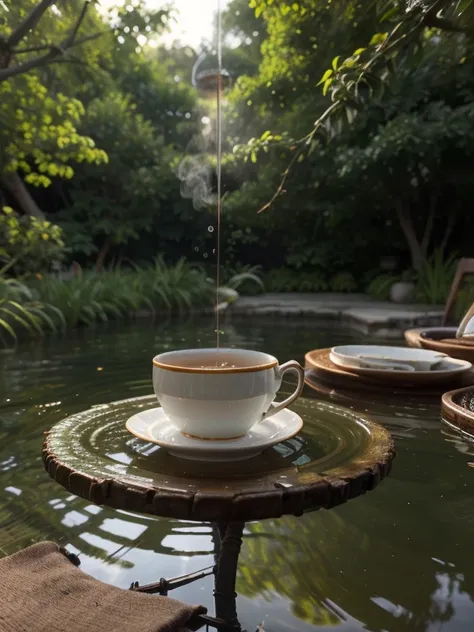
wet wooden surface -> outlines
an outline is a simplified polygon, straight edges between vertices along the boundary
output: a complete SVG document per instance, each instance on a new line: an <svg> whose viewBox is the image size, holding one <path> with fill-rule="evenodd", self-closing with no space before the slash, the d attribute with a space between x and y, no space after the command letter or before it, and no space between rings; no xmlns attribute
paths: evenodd
<svg viewBox="0 0 474 632"><path fill-rule="evenodd" d="M304 419L304 427L300 435L247 461L228 463L195 462L172 457L159 447L142 441L129 434L125 428L126 419L140 410L157 406L155 397L144 397L97 407L67 418L52 428L44 441L43 456L46 469L52 478L72 493L98 504L125 510L183 519L206 521L245 521L276 517L286 514L300 515L306 511L332 507L375 488L389 472L395 453L391 436L383 427L357 414L338 406L303 398L293 407Z"/></svg>

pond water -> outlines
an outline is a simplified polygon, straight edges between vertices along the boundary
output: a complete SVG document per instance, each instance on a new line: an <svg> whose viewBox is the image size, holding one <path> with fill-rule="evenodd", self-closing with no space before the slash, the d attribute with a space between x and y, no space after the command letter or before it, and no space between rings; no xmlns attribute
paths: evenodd
<svg viewBox="0 0 474 632"><path fill-rule="evenodd" d="M374 491L330 511L322 510L300 518L286 517L247 525L238 573L238 608L242 626L251 632L263 621L266 632L333 630L338 632L373 631L471 631L474 614L474 555L471 536L474 531L473 471L474 449L440 423L439 398L417 401L407 397L391 401L364 396L357 401L321 395L307 388L304 398L324 397L367 414L393 432L398 453L390 477ZM125 328L76 332L63 339L44 340L0 355L0 555L11 553L37 540L52 539L81 554L83 570L100 579L125 588L137 579L142 583L193 571L213 563L211 531L208 525L154 518L101 508L68 494L45 474L40 454L43 432L62 418L96 404L148 394L151 390L151 357L167 349L214 345L213 323L154 324L138 322ZM281 361L292 358L302 361L305 351L313 348L363 340L350 332L295 323L248 323L224 325L223 344L260 349L278 356ZM212 607L212 580L208 578L173 592L174 597Z"/></svg>

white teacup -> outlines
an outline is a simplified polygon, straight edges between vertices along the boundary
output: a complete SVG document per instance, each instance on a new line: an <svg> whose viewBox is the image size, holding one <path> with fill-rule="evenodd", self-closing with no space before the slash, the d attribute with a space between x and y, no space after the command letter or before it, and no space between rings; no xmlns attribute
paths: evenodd
<svg viewBox="0 0 474 632"><path fill-rule="evenodd" d="M473 303L463 318L460 324L456 333L456 338L462 338L467 339L470 343L474 338L474 305Z"/></svg>
<svg viewBox="0 0 474 632"><path fill-rule="evenodd" d="M164 352L153 359L153 384L155 393L164 412L171 422L185 434L202 439L231 439L245 435L256 423L284 409L298 398L304 386L304 370L297 361L290 361L280 366L276 358L265 353L249 350L207 348ZM298 384L293 394L279 404L273 402L281 385L283 374L288 371L297 374Z"/></svg>

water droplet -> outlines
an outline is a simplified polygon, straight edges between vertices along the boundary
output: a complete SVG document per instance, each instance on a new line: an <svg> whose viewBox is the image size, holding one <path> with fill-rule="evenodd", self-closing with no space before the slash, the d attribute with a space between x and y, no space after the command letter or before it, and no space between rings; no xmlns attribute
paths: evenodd
<svg viewBox="0 0 474 632"><path fill-rule="evenodd" d="M196 247L193 249L197 252L200 250L198 249L200 248Z"/></svg>
<svg viewBox="0 0 474 632"><path fill-rule="evenodd" d="M213 249L212 253L215 254L216 254L216 249Z"/></svg>
<svg viewBox="0 0 474 632"><path fill-rule="evenodd" d="M203 256L204 258L208 258L208 254L206 253L204 253Z"/></svg>
<svg viewBox="0 0 474 632"><path fill-rule="evenodd" d="M214 228L213 226L209 226L208 229L208 230L210 233L214 232Z"/></svg>

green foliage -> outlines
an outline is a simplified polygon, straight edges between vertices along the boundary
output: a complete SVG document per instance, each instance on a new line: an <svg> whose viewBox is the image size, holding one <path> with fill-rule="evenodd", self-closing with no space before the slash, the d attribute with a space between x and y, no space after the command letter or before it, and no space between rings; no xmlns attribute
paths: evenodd
<svg viewBox="0 0 474 632"><path fill-rule="evenodd" d="M236 266L228 267L224 270L221 278L223 286L226 286L235 290L239 290L239 295L254 295L259 294L265 291L265 287L262 278L262 269L260 265L255 265L257 266L237 264Z"/></svg>
<svg viewBox="0 0 474 632"><path fill-rule="evenodd" d="M177 76L170 52L163 49L145 50L148 37L157 40L166 26L170 8L151 9L139 0L131 4L99 11L97 4L73 0L47 11L14 49L6 51L2 61L8 66L4 72L30 66L30 72L19 72L6 79L0 67L0 185L7 192L12 206L27 213L33 212L26 201L28 193L18 178L13 187L6 177L16 172L30 185L35 202L54 214L54 222L63 225L68 253L89 257L99 251L100 266L106 257L116 257L118 248L150 230L153 236L160 235L160 248L167 240L174 245L186 233L183 218L189 221L192 214L181 204L178 181L170 167L178 154L176 143L186 146L196 127L191 115L196 102L194 90ZM0 23L0 38L8 38L37 2L33 0L5 0L7 8L6 18ZM37 193L34 187L49 187L49 191ZM44 49L49 58L38 64Z"/></svg>
<svg viewBox="0 0 474 632"><path fill-rule="evenodd" d="M276 293L281 292L323 292L328 290L328 283L326 278L321 272L315 271L310 272L302 270L296 270L289 268L278 268L269 271L264 278L265 287L267 291Z"/></svg>
<svg viewBox="0 0 474 632"><path fill-rule="evenodd" d="M472 180L474 95L472 40L462 35L453 37L426 27L433 18L428 9L433 2L404 4L395 2L359 3L336 1L318 3L307 0L295 4L257 0L251 3L259 17L266 23L267 37L261 46L262 58L257 74L239 78L230 96L230 111L227 115L233 135L234 158L245 167L234 167L243 185L226 200L228 219L241 226L246 222L258 236L286 255L283 262L301 268L312 264L312 250L326 251L317 263L332 276L354 264L356 278L375 268L374 262L389 251L402 257L403 263L418 269L438 243L449 249L464 231L473 230L471 218L464 211L474 193ZM459 21L464 29L470 1L453 13L453 2L443 6L443 19ZM255 213L260 209L273 216L270 221Z"/></svg>
<svg viewBox="0 0 474 632"><path fill-rule="evenodd" d="M16 342L20 337L25 335L36 336L43 335L45 331L56 331L61 320L61 316L56 309L38 300L33 292L27 285L16 279L10 279L0 275L0 343L5 346Z"/></svg>
<svg viewBox="0 0 474 632"><path fill-rule="evenodd" d="M156 257L152 266L145 268L136 268L137 282L141 296L156 309L168 311L188 311L198 307L208 307L215 301L215 286L214 281L209 279L202 269L187 262L182 257L175 265L167 265L162 256Z"/></svg>
<svg viewBox="0 0 474 632"><path fill-rule="evenodd" d="M329 281L329 286L332 292L352 292L356 290L357 286L355 279L352 273L345 271L347 272L341 272L333 276Z"/></svg>
<svg viewBox="0 0 474 632"><path fill-rule="evenodd" d="M470 256L459 235L472 233L474 220L466 212L474 193L471 175L474 156L474 59L471 39L463 34L473 2L445 3L433 26L432 0L405 4L390 0L367 3L337 0L287 2L283 0L230 0L223 14L224 62L233 78L223 103L225 124L223 189L225 193L221 243L224 265L262 266L266 289L273 291L353 291L384 255L392 254L419 271L437 244L449 252L459 245L460 255ZM189 200L182 200L175 171L185 154L204 156L212 188L216 123L206 124L207 144L204 154L199 142L188 143L193 135L203 130L202 116L214 117L215 103L199 101L189 80L197 54L187 46L148 48L147 37L158 41L168 19L168 9L150 10L140 1L112 9L106 19L91 2L78 32L79 38L104 32L102 36L63 50L56 60L0 82L0 184L11 207L26 210L6 178L21 174L38 205L48 211L48 220L62 227L68 254L87 266L95 257L97 270L115 260L151 260L157 250L174 260L181 254L212 252L206 228L214 219L209 209L194 210ZM82 0L71 0L47 12L17 47L9 67L36 59L35 47L67 42L83 6ZM38 255L31 250L16 263L16 252L4 248L6 265L19 272L43 268L60 253L59 242L37 238ZM3 0L8 11L0 26L0 37L8 37L37 0ZM70 317L81 321L110 318L115 298L111 296L96 314ZM247 275L238 288L241 293L257 293L263 288ZM179 305L195 305L192 289L185 287ZM21 219L38 236L47 225ZM446 37L446 19L462 30L454 36ZM167 287L157 293L167 297L172 309L178 308ZM202 67L209 68L216 62L211 49ZM271 199L273 212L256 213ZM237 289L225 282L230 295Z"/></svg>
<svg viewBox="0 0 474 632"><path fill-rule="evenodd" d="M69 206L60 213L60 221L72 249L91 253L107 239L114 245L120 245L138 237L140 232L149 228L159 213L162 200L169 197L172 184L177 188L177 184L169 166L171 153L164 147L163 139L156 134L151 123L138 114L131 98L116 92L90 102L83 125L106 150L109 157L108 163L99 167L83 165L68 188Z"/></svg>
<svg viewBox="0 0 474 632"><path fill-rule="evenodd" d="M55 177L70 179L75 174L70 162L87 162L95 165L107 162L107 156L103 150L96 148L94 141L88 136L81 135L78 131L78 125L85 112L83 104L76 98L68 97L61 93L51 95L47 88L35 74L24 74L0 83L0 172L13 172L20 171L25 174L25 181L34 186L49 186Z"/></svg>
<svg viewBox="0 0 474 632"><path fill-rule="evenodd" d="M41 301L54 306L62 316L68 327L72 328L83 325L89 326L95 323L134 317L141 309L151 314L159 312L188 311L198 307L211 307L214 297L213 285L202 271L181 260L174 265L166 265L161 257L158 257L152 266L127 269L118 267L98 273L82 272L72 280L64 281L48 275L34 283L34 289Z"/></svg>
<svg viewBox="0 0 474 632"><path fill-rule="evenodd" d="M54 261L59 262L62 258L64 246L61 229L57 226L48 221L29 216L20 216L10 207L4 206L0 211L0 258L6 263L0 273L5 273L7 269L13 269L17 272L38 272L49 268Z"/></svg>
<svg viewBox="0 0 474 632"><path fill-rule="evenodd" d="M219 286L217 293L217 297L219 302L216 307L216 310L223 311L230 305L240 298L240 293L254 295L264 291L265 287L260 275L260 266L238 266L238 271L234 270L234 274L229 268L224 276L225 283Z"/></svg>
<svg viewBox="0 0 474 632"><path fill-rule="evenodd" d="M373 298L377 300L385 301L389 300L390 296L390 290L394 283L395 283L399 280L398 276L386 274L382 274L374 278L369 284L367 289L367 293Z"/></svg>
<svg viewBox="0 0 474 632"><path fill-rule="evenodd" d="M418 274L416 293L416 299L421 302L431 304L440 305L444 305L448 296L456 270L457 262L455 253L446 257L441 249L437 249L429 260L424 263Z"/></svg>

